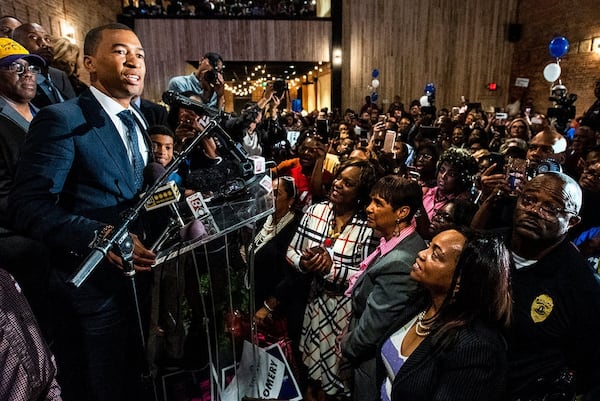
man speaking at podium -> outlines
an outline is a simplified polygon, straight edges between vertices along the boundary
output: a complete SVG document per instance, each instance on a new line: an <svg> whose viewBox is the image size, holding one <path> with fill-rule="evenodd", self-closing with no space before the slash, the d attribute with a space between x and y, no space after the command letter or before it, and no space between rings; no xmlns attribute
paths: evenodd
<svg viewBox="0 0 600 401"><path fill-rule="evenodd" d="M143 399L139 389L139 356L141 345L129 280L123 276L123 260L111 251L79 288L66 282L90 252L95 233L101 235L120 225L120 213L135 204L142 186L143 168L151 157L152 145L146 141L141 114L130 106L131 97L142 94L145 71L144 51L138 38L129 27L119 24L111 24L93 29L86 35L84 47L84 66L90 74L91 87L77 98L42 109L32 121L17 169L14 188L9 197L9 214L15 229L47 244L53 252L49 302L54 323L53 351L56 356L64 400L122 401ZM156 256L143 245L138 237L133 234L133 268L138 271L148 271ZM145 278L145 272L137 276Z"/></svg>

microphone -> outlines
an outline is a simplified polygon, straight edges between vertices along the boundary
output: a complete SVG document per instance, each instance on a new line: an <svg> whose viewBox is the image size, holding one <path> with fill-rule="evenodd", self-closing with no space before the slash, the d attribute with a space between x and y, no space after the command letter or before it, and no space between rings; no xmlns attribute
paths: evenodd
<svg viewBox="0 0 600 401"><path fill-rule="evenodd" d="M193 111L197 114L201 115L205 115L212 118L218 117L221 114L219 110L208 106L198 101L197 101L173 91L165 91L162 96L162 100L167 104L171 106L177 106L185 108Z"/></svg>
<svg viewBox="0 0 600 401"><path fill-rule="evenodd" d="M192 220L191 222L185 225L180 229L179 234L181 239L185 241L196 240L207 236L208 234L206 229L203 223L199 220Z"/></svg>
<svg viewBox="0 0 600 401"><path fill-rule="evenodd" d="M165 184L157 188L145 204L144 207L147 211L153 210L168 205L172 205L179 201L181 195L177 186L174 181L170 181ZM166 170L160 163L154 162L150 162L144 169L143 173L144 183L146 186L150 186L157 182L163 175Z"/></svg>
<svg viewBox="0 0 600 401"><path fill-rule="evenodd" d="M143 184L144 188L148 188L158 181L165 172L166 171L165 167L161 164L157 162L149 162L146 166L143 171Z"/></svg>

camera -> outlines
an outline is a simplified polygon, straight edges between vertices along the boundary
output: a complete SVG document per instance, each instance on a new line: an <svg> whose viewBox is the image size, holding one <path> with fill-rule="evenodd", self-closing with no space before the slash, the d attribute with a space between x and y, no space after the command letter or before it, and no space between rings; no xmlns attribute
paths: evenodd
<svg viewBox="0 0 600 401"><path fill-rule="evenodd" d="M547 113L547 118L556 118L556 127L561 133L566 129L569 119L575 118L576 112L576 108L574 104L578 97L576 94L571 93L567 95L567 88L561 84L553 86L551 90L552 96L548 99L554 103L554 107L548 108Z"/></svg>
<svg viewBox="0 0 600 401"><path fill-rule="evenodd" d="M562 172L562 168L560 164L556 160L548 158L541 161L533 168L528 168L527 175L529 180L535 177L535 176L549 172Z"/></svg>
<svg viewBox="0 0 600 401"><path fill-rule="evenodd" d="M214 70L208 70L210 71L206 71L204 75L204 80L210 84L211 85L216 85L218 82L218 73Z"/></svg>

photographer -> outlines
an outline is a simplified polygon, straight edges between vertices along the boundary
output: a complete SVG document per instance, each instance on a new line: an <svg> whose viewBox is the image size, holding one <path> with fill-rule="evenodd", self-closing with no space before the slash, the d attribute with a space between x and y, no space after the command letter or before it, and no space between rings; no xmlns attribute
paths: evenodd
<svg viewBox="0 0 600 401"><path fill-rule="evenodd" d="M278 116L278 108L285 93L276 93L275 89L276 85L272 82L266 86L262 96L257 102L250 102L245 104L239 117L233 118L226 122L224 128L236 142L240 142L250 156L263 156L270 160L272 153L272 145L286 139L286 134L284 129L280 126Z"/></svg>
<svg viewBox="0 0 600 401"><path fill-rule="evenodd" d="M516 199L514 195L518 194L527 180L532 178L542 172L550 170L559 171L564 160L566 145L566 141L560 134L550 131L542 131L535 135L528 146L525 163L526 167L525 175L527 179L516 182L509 183L509 173L498 169L498 163L491 164L481 175L481 186L482 194L479 201L480 208L473 220L473 228L490 228L510 226Z"/></svg>
<svg viewBox="0 0 600 401"><path fill-rule="evenodd" d="M222 57L216 53L209 52L205 54L199 63L198 70L189 75L172 77L169 82L167 90L174 91L180 93L190 91L198 94L201 98L202 102L211 107L223 109L224 103L224 91L225 83L222 75L223 63Z"/></svg>
<svg viewBox="0 0 600 401"><path fill-rule="evenodd" d="M575 118L576 111L574 103L577 99L577 94L569 94L567 97L567 88L563 85L559 84L552 87L551 91L552 95L549 100L553 102L555 106L548 108L547 113L548 118L554 119L554 124L557 130L562 134L563 134L567 131L570 120Z"/></svg>

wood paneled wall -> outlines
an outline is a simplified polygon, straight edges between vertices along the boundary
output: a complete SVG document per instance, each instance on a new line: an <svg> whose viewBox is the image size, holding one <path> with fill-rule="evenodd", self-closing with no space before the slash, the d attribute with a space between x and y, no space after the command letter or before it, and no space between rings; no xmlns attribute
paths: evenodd
<svg viewBox="0 0 600 401"><path fill-rule="evenodd" d="M442 0L420 1L394 0L343 0L343 63L342 70L343 92L343 107L356 107L363 104L365 96L369 94L367 87L372 80L371 73L375 67L380 71L379 103L390 103L395 95L400 95L406 107L412 99L418 99L423 96L425 83L432 82L437 86L437 107L458 105L462 95L473 101L480 101L485 106L504 106L507 99L513 44L507 41L507 24L514 21L516 0ZM496 82L500 89L496 92L490 92L485 88L488 82Z"/></svg>
<svg viewBox="0 0 600 401"><path fill-rule="evenodd" d="M472 0L468 2L454 0L419 2L400 0L343 0L342 108L357 108L363 103L372 79L371 72L375 67L380 71L379 104L390 103L394 95L400 95L405 104L421 97L426 83L433 82L437 88L437 106L450 106L458 104L462 95L473 101L480 101L485 106L504 106L508 101L510 70L514 44L507 40L507 25L514 21L516 0ZM331 21L233 20L151 20L137 19L135 29L147 51L149 67L147 80L146 97L155 99L159 98L170 77L191 71L185 60L198 60L205 51L216 51L221 53L225 60L250 61L288 60L293 61L330 61ZM485 85L490 82L496 82L499 88L498 92L489 92Z"/></svg>
<svg viewBox="0 0 600 401"><path fill-rule="evenodd" d="M328 62L330 55L331 31L331 22L327 20L312 21L272 20L254 20L146 19L138 19L135 23L135 29L146 51L148 68L146 80L145 97L152 99L160 99L162 92L166 89L169 79L173 76L185 74L193 70L185 61L198 61L205 52L214 51L220 53L225 61L319 61Z"/></svg>

